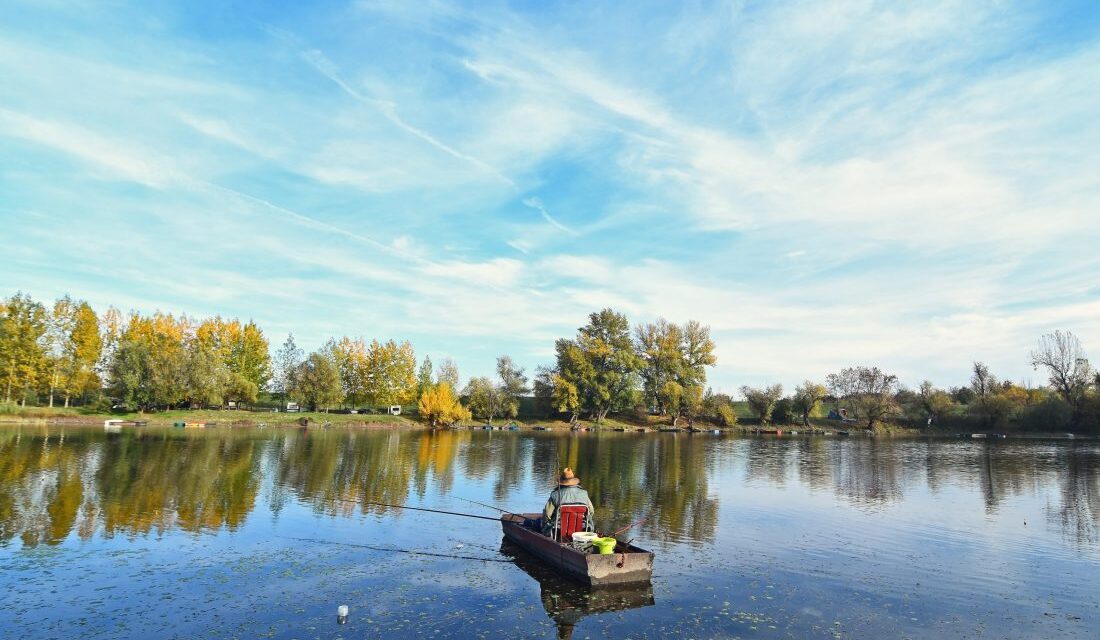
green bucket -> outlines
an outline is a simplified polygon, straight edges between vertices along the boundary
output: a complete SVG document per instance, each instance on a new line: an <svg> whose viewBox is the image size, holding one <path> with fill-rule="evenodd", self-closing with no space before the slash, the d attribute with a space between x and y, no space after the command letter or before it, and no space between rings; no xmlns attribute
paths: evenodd
<svg viewBox="0 0 1100 640"><path fill-rule="evenodd" d="M598 550L600 555L609 555L613 554L617 541L614 537L601 537L593 540L592 543Z"/></svg>

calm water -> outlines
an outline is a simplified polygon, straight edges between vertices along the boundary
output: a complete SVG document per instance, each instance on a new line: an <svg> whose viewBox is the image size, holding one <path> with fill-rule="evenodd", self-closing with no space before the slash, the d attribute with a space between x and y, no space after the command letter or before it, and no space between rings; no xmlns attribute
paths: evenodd
<svg viewBox="0 0 1100 640"><path fill-rule="evenodd" d="M8 426L0 427L0 637L41 638L359 638L368 637L779 638L1097 638L1100 631L1100 441L979 441L740 437L677 434L228 430L141 429L108 435L98 428ZM657 552L652 588L590 593L553 578L505 545L494 522L367 506L363 502L381 502L496 515L461 498L538 511L562 465L573 466L593 496L600 528L607 531L644 517L635 542ZM352 609L348 625L335 623L339 603Z"/></svg>

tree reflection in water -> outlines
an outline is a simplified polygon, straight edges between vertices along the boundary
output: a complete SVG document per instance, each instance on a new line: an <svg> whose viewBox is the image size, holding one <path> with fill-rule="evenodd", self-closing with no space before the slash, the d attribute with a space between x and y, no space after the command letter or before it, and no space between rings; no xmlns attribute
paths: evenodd
<svg viewBox="0 0 1100 640"><path fill-rule="evenodd" d="M93 428L0 427L0 545L18 537L26 547L57 544L70 536L139 536L175 529L191 532L239 528L251 514L266 482L269 510L277 516L290 500L337 517L359 512L385 513L388 508L365 503L405 504L409 499L450 493L458 479L487 484L496 503L550 488L561 466L577 468L607 528L647 518L637 535L651 542L711 541L719 524L720 504L714 484L718 469L742 470L744 482L722 491L752 492L760 488L781 489L798 482L817 492L829 492L859 509L876 510L905 501L907 492L920 491L934 496L948 487L960 487L980 495L988 513L995 513L1006 498L1039 495L1047 486L1059 489L1047 512L1048 524L1076 543L1096 543L1100 534L1100 453L1095 442L1051 442L794 438L717 438L702 434L522 433L481 431L291 430L210 429L203 431L145 428L110 434Z"/></svg>

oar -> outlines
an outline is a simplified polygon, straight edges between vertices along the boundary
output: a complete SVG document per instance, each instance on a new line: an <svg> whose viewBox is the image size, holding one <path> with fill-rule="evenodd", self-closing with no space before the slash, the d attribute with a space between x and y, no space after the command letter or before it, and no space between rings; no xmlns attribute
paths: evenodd
<svg viewBox="0 0 1100 640"><path fill-rule="evenodd" d="M477 515L431 509L381 503L373 502L363 502L359 504L385 507L412 510L435 513L494 521L499 523L501 519L497 518Z"/></svg>

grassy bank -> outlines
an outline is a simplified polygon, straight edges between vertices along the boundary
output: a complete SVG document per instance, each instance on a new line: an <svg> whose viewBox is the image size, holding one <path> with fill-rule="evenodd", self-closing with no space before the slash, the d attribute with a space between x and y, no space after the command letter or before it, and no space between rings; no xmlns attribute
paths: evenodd
<svg viewBox="0 0 1100 640"><path fill-rule="evenodd" d="M414 419L383 414L341 414L317 412L283 413L228 410L172 410L147 413L135 412L97 412L78 408L14 407L8 405L0 414L0 421L41 421L66 424L100 424L109 419L148 421L150 425L169 426L176 422L212 422L218 425L245 427L261 425L279 427L299 426L300 420L307 419L311 424L352 427L369 427L374 426L420 428L425 426Z"/></svg>

